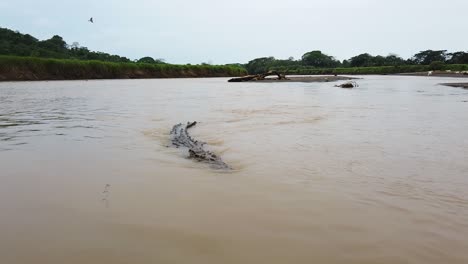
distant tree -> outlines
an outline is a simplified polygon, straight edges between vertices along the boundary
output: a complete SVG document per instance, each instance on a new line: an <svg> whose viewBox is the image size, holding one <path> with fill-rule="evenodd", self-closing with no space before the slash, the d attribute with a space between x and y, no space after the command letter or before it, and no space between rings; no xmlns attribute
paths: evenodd
<svg viewBox="0 0 468 264"><path fill-rule="evenodd" d="M116 62L129 62L129 58L122 57L101 52L94 52L90 51L85 47L80 47L78 42L74 42L71 46L64 41L62 37L56 35L49 39L48 40L40 41L28 34L22 34L18 32L3 28L0 28L0 54L8 55L41 57L62 58L68 58L86 60L91 60L89 59Z"/></svg>
<svg viewBox="0 0 468 264"><path fill-rule="evenodd" d="M156 62L152 57L146 56L148 57L143 57L136 61L139 63L147 63L154 64Z"/></svg>
<svg viewBox="0 0 468 264"><path fill-rule="evenodd" d="M25 34L23 37L23 38L22 42L27 45L34 45L38 40L30 35L29 34ZM20 34L19 32L18 34Z"/></svg>
<svg viewBox="0 0 468 264"><path fill-rule="evenodd" d="M252 74L264 73L264 72L268 71L268 69L272 67L275 62L275 58L273 57L261 57L263 58L259 58L249 61L246 66L247 71Z"/></svg>
<svg viewBox="0 0 468 264"><path fill-rule="evenodd" d="M425 50L427 51L422 51L414 55L411 59L412 62L416 64L428 65L435 61L445 62L447 59L447 50Z"/></svg>
<svg viewBox="0 0 468 264"><path fill-rule="evenodd" d="M344 68L349 67L350 67L350 62L347 60L343 60L342 65L342 67L346 67Z"/></svg>
<svg viewBox="0 0 468 264"><path fill-rule="evenodd" d="M406 64L405 60L402 59L402 58L395 54L390 54L386 56L385 57L380 55L374 56L371 55L367 53L364 53L349 59L349 63L351 67L363 67L386 66L393 66L402 65Z"/></svg>
<svg viewBox="0 0 468 264"><path fill-rule="evenodd" d="M371 61L370 66L385 66L386 64L386 57L380 56L382 55L378 55L374 57L372 57Z"/></svg>
<svg viewBox="0 0 468 264"><path fill-rule="evenodd" d="M43 41L40 42L40 46L49 50L57 52L63 52L67 50L67 45L63 38L57 35L54 35L52 38L47 40Z"/></svg>
<svg viewBox="0 0 468 264"><path fill-rule="evenodd" d="M454 64L468 64L468 53L466 52L460 51L458 52L450 53L449 52L448 57L450 57L447 61L447 63Z"/></svg>
<svg viewBox="0 0 468 264"><path fill-rule="evenodd" d="M335 60L334 57L324 54L320 51L316 50L309 52L305 53L302 57L302 63L307 66L311 66L319 68L330 68L338 66L340 64L339 61Z"/></svg>
<svg viewBox="0 0 468 264"><path fill-rule="evenodd" d="M430 63L429 68L432 70L442 70L443 67L445 63L441 61L434 61Z"/></svg>
<svg viewBox="0 0 468 264"><path fill-rule="evenodd" d="M373 66L373 56L367 53L365 53L353 57L349 59L351 68L352 67L366 67Z"/></svg>
<svg viewBox="0 0 468 264"><path fill-rule="evenodd" d="M166 64L165 59L161 58L157 58L156 60L155 58L155 63L158 64Z"/></svg>
<svg viewBox="0 0 468 264"><path fill-rule="evenodd" d="M77 42L73 42L70 46L71 49L76 49L80 47L80 44Z"/></svg>
<svg viewBox="0 0 468 264"><path fill-rule="evenodd" d="M77 58L78 59L87 59L87 55L91 52L85 47L79 47L77 48L72 50L71 52L73 57Z"/></svg>
<svg viewBox="0 0 468 264"><path fill-rule="evenodd" d="M394 66L403 65L405 64L405 60L398 56L399 55L394 54L390 54L385 57L385 66Z"/></svg>

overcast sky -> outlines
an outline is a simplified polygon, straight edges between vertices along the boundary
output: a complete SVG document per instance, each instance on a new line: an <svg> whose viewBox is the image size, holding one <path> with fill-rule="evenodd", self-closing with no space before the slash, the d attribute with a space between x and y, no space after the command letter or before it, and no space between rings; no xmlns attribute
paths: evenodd
<svg viewBox="0 0 468 264"><path fill-rule="evenodd" d="M244 63L255 58L269 56L286 59L291 56L297 59L307 51L320 50L341 60L366 52L376 55L395 53L406 58L421 50L430 49L447 49L451 51L468 51L468 0L431 1L427 0L292 0L286 1L268 0L237 0L233 1L217 0L78 0L74 1L60 0L0 0L0 26L30 34L42 40L58 34L70 44L76 41L92 50L116 54L134 59L146 56L162 58L171 63L195 63L208 62L218 64L239 62ZM94 16L94 25L86 21Z"/></svg>

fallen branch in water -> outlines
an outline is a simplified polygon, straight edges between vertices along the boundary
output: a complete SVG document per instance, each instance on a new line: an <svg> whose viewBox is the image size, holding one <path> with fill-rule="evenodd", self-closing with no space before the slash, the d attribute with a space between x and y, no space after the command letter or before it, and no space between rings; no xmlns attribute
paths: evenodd
<svg viewBox="0 0 468 264"><path fill-rule="evenodd" d="M195 140L189 135L188 130L197 124L197 122L189 122L185 125L180 123L175 125L170 132L172 145L178 148L180 147L184 147L188 148L189 158L194 159L197 161L202 162L208 163L216 168L221 169L231 169L226 163L225 164L219 156L210 151L205 150L203 147L206 143Z"/></svg>
<svg viewBox="0 0 468 264"><path fill-rule="evenodd" d="M239 82L254 81L258 81L265 80L265 78L272 75L276 75L277 77L278 78L274 80L289 80L285 75L280 73L276 71L269 71L267 72L262 74L250 75L229 79L228 82Z"/></svg>

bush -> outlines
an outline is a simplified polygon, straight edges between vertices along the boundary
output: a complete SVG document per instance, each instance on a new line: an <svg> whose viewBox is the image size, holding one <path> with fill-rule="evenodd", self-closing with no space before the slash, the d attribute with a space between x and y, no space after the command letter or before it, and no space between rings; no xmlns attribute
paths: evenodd
<svg viewBox="0 0 468 264"><path fill-rule="evenodd" d="M92 79L133 78L201 77L226 77L243 75L247 74L246 70L240 66L202 65L184 65L162 64L134 63L125 63L111 62L62 59L50 59L30 57L4 56L0 55L0 80L37 80L60 79Z"/></svg>
<svg viewBox="0 0 468 264"><path fill-rule="evenodd" d="M430 63L429 68L431 70L442 70L444 65L445 65L444 62L440 61L434 61Z"/></svg>

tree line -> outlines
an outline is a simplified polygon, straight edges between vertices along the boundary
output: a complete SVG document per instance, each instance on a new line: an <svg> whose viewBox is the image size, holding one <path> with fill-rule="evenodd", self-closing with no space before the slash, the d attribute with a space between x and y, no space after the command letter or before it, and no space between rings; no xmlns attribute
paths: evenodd
<svg viewBox="0 0 468 264"><path fill-rule="evenodd" d="M23 34L19 32L0 27L0 55L21 56L37 57L48 58L65 59L94 60L110 62L132 62L129 58L116 55L112 55L107 53L91 51L87 47L80 46L78 42L73 42L71 45L66 43L61 36L55 35L49 39L41 41L34 37L28 34ZM161 59L154 59L147 56L133 62L154 64L161 64L166 63Z"/></svg>
<svg viewBox="0 0 468 264"><path fill-rule="evenodd" d="M161 59L156 59L148 56L133 61L128 58L101 52L94 52L85 47L81 47L76 41L70 45L65 42L62 37L56 35L49 39L41 41L28 34L24 34L0 27L0 81L9 80L59 80L92 79L135 78L165 78L188 77L228 77L248 74L245 68L239 65L210 65L206 64L194 65L178 65L166 63Z"/></svg>
<svg viewBox="0 0 468 264"><path fill-rule="evenodd" d="M461 51L450 53L445 50L427 50L419 52L406 60L395 54L390 54L386 56L375 56L365 53L352 57L346 60L340 61L329 55L323 53L320 51L316 50L305 53L298 61L291 57L285 60L279 59L272 57L264 57L255 59L248 62L245 67L249 73L254 74L262 73L272 69L290 71L315 68L320 69L362 67L402 66L407 65L430 65L435 70L441 67L445 64L468 64L468 52Z"/></svg>
<svg viewBox="0 0 468 264"><path fill-rule="evenodd" d="M301 73L314 72L318 69L372 67L393 66L420 65L431 65L431 69L436 69L440 68L445 64L468 64L468 53L463 51L453 52L447 52L447 50L427 50L419 52L408 59L404 59L395 54L390 54L386 56L375 56L365 53L350 58L342 61L338 60L334 57L317 50L304 53L300 59L296 60L292 57L285 59L277 59L273 57L264 57L255 59L250 61L246 64L233 64L227 66L240 66L245 68L249 73L254 74L262 73L272 69L294 73ZM8 29L0 27L0 55L20 56L65 59L92 60L121 63L126 62L133 62L151 64L164 64L164 59L157 59L147 56L133 61L126 57L100 52L91 51L75 42L71 44L67 44L61 36L56 35L49 39L41 41L28 34L24 34Z"/></svg>

